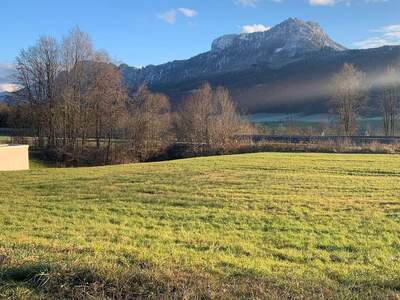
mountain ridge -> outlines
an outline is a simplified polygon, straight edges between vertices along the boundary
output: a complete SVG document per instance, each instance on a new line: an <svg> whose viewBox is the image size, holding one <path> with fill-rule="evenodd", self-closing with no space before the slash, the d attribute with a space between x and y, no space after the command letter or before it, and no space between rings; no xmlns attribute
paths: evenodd
<svg viewBox="0 0 400 300"><path fill-rule="evenodd" d="M157 66L153 65L139 69L121 65L120 70L129 89L133 91L141 84L146 84L153 90L169 95L175 108L185 96L206 81L215 86L226 86L240 110L249 113L272 112L294 112L323 113L328 112L328 101L332 96L331 77L341 69L344 63L351 63L364 72L371 81L379 81L379 77L391 66L400 66L400 46L388 46L370 49L347 49L331 39L316 22L304 22L293 17L264 32L227 35L215 39L212 43L211 50L186 60L175 61ZM376 116L379 112L379 93L373 91L369 97L364 114ZM375 86L375 90L380 88Z"/></svg>
<svg viewBox="0 0 400 300"><path fill-rule="evenodd" d="M200 54L186 60L172 61L157 66L153 65L138 69L130 67L125 64L119 66L127 83L134 86L144 83L150 85L181 81L206 75L212 75L245 69L257 64L268 64L273 68L278 68L292 62L300 60L307 53L317 51L343 51L347 49L329 38L318 24L313 22L307 22L294 18L289 19L273 27L269 31L251 33L226 35L215 39L212 43L210 51Z"/></svg>

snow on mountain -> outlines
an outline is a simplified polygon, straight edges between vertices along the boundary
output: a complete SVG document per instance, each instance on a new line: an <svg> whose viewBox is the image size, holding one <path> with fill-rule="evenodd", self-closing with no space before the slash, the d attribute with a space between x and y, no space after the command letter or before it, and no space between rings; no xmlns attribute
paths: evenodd
<svg viewBox="0 0 400 300"><path fill-rule="evenodd" d="M216 39L212 42L212 51L219 51L224 50L227 48L231 47L233 42L239 35L237 34L232 34L228 35L225 35Z"/></svg>

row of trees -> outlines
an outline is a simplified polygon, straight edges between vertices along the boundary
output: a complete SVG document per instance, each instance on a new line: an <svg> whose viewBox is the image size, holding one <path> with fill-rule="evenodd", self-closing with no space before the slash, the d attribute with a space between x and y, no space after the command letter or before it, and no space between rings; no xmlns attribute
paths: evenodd
<svg viewBox="0 0 400 300"><path fill-rule="evenodd" d="M83 148L89 136L94 136L98 139L103 136L110 136L115 128L117 122L115 116L122 105L125 95L119 71L110 62L106 53L98 52L94 50L89 36L75 27L63 40L61 44L51 37L41 37L36 45L22 51L17 58L17 82L24 87L20 92L19 103L20 107L27 108L27 115L21 120L27 125L34 130L34 136L37 137L39 146L46 146L50 148L56 148L61 147L75 150L79 144Z"/></svg>
<svg viewBox="0 0 400 300"><path fill-rule="evenodd" d="M353 65L349 64L345 64L340 72L334 76L332 84L334 90L332 99L330 103L332 111L336 114L340 132L344 133L347 136L352 136L356 131L358 126L357 121L361 111L366 102L368 94L367 91L374 87L368 82L365 74L359 70ZM383 122L384 135L388 136L395 136L397 129L400 116L400 90L398 74L397 70L393 68L389 68L386 73L375 82L379 91L380 106Z"/></svg>
<svg viewBox="0 0 400 300"><path fill-rule="evenodd" d="M17 127L30 129L38 147L49 150L66 160L80 161L89 160L105 163L140 160L145 161L164 153L169 146L176 141L182 142L188 148L197 153L227 151L237 144L235 137L239 134L248 134L254 131L253 127L240 117L227 89L221 88L213 89L206 83L186 97L175 112L171 112L171 106L167 96L150 91L146 86L141 86L132 94L128 94L120 72L105 52L95 50L89 36L77 27L71 30L60 42L51 37L41 37L34 46L21 51L17 59L17 83L25 88L19 91L16 103L8 107L1 107L10 117L8 121ZM347 64L334 76L332 84L334 97L330 101L332 111L336 114L340 131L347 136L353 135L357 128L357 119L366 100L369 88L365 74L352 65ZM385 134L390 136L395 134L399 116L399 93L397 73L394 69L390 69L378 85L381 89L381 105Z"/></svg>
<svg viewBox="0 0 400 300"><path fill-rule="evenodd" d="M105 52L95 50L89 36L78 28L75 28L60 42L50 37L41 37L35 45L21 52L17 59L17 82L24 87L19 93L18 101L13 107L13 122L20 127L32 129L36 144L41 148L45 148L70 159L77 161L95 158L99 162L107 163L121 161L147 160L164 152L174 139L184 142L194 151L224 151L234 143L236 134L250 130L251 126L240 118L227 90L223 88L213 90L207 83L188 96L175 114L171 112L169 98L163 94L151 92L146 86L142 86L132 95L128 95L119 71Z"/></svg>

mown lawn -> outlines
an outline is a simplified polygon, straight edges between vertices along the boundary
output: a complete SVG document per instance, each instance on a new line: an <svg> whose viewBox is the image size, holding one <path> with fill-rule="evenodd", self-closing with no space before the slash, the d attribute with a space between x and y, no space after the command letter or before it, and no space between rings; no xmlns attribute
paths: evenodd
<svg viewBox="0 0 400 300"><path fill-rule="evenodd" d="M77 298L188 298L394 298L400 297L400 156L391 155L278 154L272 153L202 158L165 162L108 167L71 169L39 168L20 173L0 173L0 297L56 299Z"/></svg>

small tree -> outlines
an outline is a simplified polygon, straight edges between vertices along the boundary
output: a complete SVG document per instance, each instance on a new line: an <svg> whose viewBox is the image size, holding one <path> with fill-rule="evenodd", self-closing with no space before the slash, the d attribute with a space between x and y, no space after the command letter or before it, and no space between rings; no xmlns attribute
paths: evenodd
<svg viewBox="0 0 400 300"><path fill-rule="evenodd" d="M339 125L343 133L347 136L353 135L357 128L357 120L360 110L365 99L365 74L357 69L354 65L345 63L341 71L334 75L332 84L334 90L330 105L333 111L337 116Z"/></svg>
<svg viewBox="0 0 400 300"><path fill-rule="evenodd" d="M169 132L171 127L170 116L170 103L168 97L159 93L153 93L145 86L141 86L132 98L128 100L127 108L128 112L127 125L127 132L134 158L143 161L145 161L156 155L160 154L169 145L171 140Z"/></svg>
<svg viewBox="0 0 400 300"><path fill-rule="evenodd" d="M240 117L227 89L221 87L214 90L208 84L204 84L197 90L187 97L182 106L177 118L177 136L179 141L185 142L190 144L193 151L219 151L223 152L230 148L235 142L235 135L242 133L247 133L250 126Z"/></svg>
<svg viewBox="0 0 400 300"><path fill-rule="evenodd" d="M177 135L179 140L188 143L192 145L193 150L197 151L202 150L205 148L209 148L211 143L211 117L213 114L213 92L209 84L204 84L185 99L178 114L177 129Z"/></svg>
<svg viewBox="0 0 400 300"><path fill-rule="evenodd" d="M381 109L383 121L384 132L386 136L395 136L396 132L396 127L399 116L400 108L399 110L400 98L400 89L397 80L397 71L393 68L389 68L387 72L384 77L383 83L383 87L381 97Z"/></svg>
<svg viewBox="0 0 400 300"><path fill-rule="evenodd" d="M211 122L211 143L210 147L216 150L225 151L232 147L235 141L235 135L240 134L246 122L239 116L235 103L233 102L229 92L226 88L220 87L214 91L213 98L213 112Z"/></svg>

